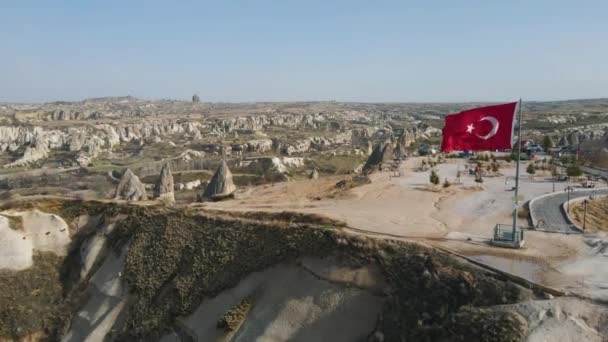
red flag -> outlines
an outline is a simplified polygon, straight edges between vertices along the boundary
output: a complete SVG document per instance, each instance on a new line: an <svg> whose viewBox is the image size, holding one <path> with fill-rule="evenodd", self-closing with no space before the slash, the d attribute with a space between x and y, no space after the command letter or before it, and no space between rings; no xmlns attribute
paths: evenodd
<svg viewBox="0 0 608 342"><path fill-rule="evenodd" d="M512 139L515 110L517 106L517 102L505 104L481 107L446 116L443 130L442 151L447 152L456 150L471 151L505 149L510 149L512 145Z"/></svg>

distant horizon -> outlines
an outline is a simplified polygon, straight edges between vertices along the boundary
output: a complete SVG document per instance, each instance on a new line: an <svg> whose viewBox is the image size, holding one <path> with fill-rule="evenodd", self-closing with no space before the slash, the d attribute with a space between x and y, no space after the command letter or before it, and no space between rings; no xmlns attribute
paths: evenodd
<svg viewBox="0 0 608 342"><path fill-rule="evenodd" d="M608 96L608 69L604 58L608 55L608 1L590 0L582 4L565 0L539 0L532 2L464 1L440 0L431 2L417 0L372 2L359 0L289 2L272 0L219 2L203 1L190 2L93 0L84 2L59 0L50 2L5 2L0 7L0 102L34 103L77 100L103 94L132 94L137 97L154 99L171 98L187 99L195 92L203 101L233 103L319 101L375 103L506 102L521 98L539 101L561 101L574 98L603 98Z"/></svg>
<svg viewBox="0 0 608 342"><path fill-rule="evenodd" d="M267 101L263 100L255 101L207 101L202 97L199 103L214 103L237 104L260 103L278 104L281 103L317 103L332 102L339 103L382 104L455 104L478 103L502 103L518 101L520 99L489 100L443 101L353 101L331 100L303 100ZM191 102L192 93L189 98L170 98L166 97L152 98L130 95L119 95L95 96L72 100L62 99L43 101L8 101L0 100L0 104L51 104L61 102L75 103L82 102L89 100L93 100L115 98L126 98L130 97L138 100L149 101L168 101ZM562 102L575 101L589 101L608 100L608 96L604 97L574 98L543 100L522 99L522 102L527 103Z"/></svg>

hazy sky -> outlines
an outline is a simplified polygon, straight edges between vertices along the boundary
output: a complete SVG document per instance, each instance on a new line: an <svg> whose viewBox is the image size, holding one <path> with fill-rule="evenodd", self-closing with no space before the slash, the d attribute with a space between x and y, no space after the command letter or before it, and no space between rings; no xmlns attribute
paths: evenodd
<svg viewBox="0 0 608 342"><path fill-rule="evenodd" d="M7 1L0 1L0 101L30 101L77 100L87 97L128 95L149 98L189 98L196 92L205 101L281 101L304 100L380 101L500 101L520 98L537 100L608 97L608 1L492 1L371 1L288 1L107 1Z"/></svg>

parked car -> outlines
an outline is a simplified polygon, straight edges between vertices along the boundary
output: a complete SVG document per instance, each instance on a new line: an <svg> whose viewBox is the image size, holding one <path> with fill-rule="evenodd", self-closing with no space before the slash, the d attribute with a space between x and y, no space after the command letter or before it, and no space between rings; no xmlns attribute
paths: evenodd
<svg viewBox="0 0 608 342"><path fill-rule="evenodd" d="M594 188L595 186L595 182L594 182L590 180L586 180L581 183L581 184L583 188Z"/></svg>
<svg viewBox="0 0 608 342"><path fill-rule="evenodd" d="M420 156L429 155L435 155L437 152L437 150L431 147L427 146L422 146L418 148L418 153Z"/></svg>
<svg viewBox="0 0 608 342"><path fill-rule="evenodd" d="M539 145L537 144L533 144L528 147L528 151L530 151L534 153L537 153L544 152L543 148Z"/></svg>

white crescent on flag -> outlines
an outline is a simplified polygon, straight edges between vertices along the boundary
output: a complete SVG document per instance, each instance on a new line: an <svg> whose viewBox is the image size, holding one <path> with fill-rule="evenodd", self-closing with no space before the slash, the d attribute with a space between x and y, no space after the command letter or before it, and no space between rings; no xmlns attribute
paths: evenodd
<svg viewBox="0 0 608 342"><path fill-rule="evenodd" d="M486 116L479 120L480 122L483 121L488 121L492 124L492 128L488 134L482 136L478 135L476 136L482 139L486 140L494 136L498 132L499 124L498 120L494 117L490 116Z"/></svg>

